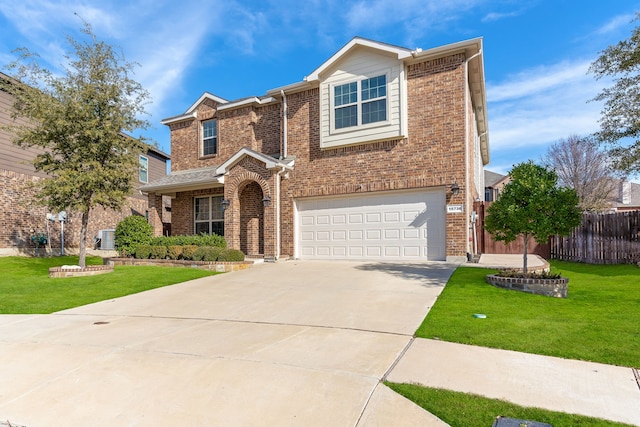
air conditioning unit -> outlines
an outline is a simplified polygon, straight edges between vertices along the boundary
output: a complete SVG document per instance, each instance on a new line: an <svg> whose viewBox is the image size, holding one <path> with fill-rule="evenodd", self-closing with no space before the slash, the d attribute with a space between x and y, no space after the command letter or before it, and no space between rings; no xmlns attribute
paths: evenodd
<svg viewBox="0 0 640 427"><path fill-rule="evenodd" d="M100 243L100 250L115 250L115 229L107 229L99 231Z"/></svg>

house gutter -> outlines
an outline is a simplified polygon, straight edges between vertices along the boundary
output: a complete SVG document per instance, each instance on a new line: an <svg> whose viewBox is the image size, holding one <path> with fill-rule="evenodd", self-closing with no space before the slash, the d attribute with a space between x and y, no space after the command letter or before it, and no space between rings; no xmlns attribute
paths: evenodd
<svg viewBox="0 0 640 427"><path fill-rule="evenodd" d="M288 135L287 131L288 119L288 111L287 98L284 90L280 90L283 100L283 144L282 159L285 159L287 157Z"/></svg>
<svg viewBox="0 0 640 427"><path fill-rule="evenodd" d="M470 167L469 148L470 140L469 142L468 121L470 88L469 81L469 71L468 66L469 62L483 53L482 47L475 54L465 60L465 130L465 200L465 204L466 208L465 213L470 218L472 207L469 200L470 179L469 172ZM471 251L475 256L475 251L469 246L470 228L468 225L466 228L466 242L467 252ZM475 233L473 233L474 248L476 238ZM474 130L474 138L475 136L478 130Z"/></svg>

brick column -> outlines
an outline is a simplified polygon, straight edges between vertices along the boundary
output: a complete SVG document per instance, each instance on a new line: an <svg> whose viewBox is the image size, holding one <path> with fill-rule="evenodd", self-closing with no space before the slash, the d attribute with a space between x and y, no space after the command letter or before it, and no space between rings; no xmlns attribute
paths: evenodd
<svg viewBox="0 0 640 427"><path fill-rule="evenodd" d="M163 231L162 214L163 204L161 195L157 195L154 193L148 193L148 219L149 223L153 226L154 230L154 236L162 236Z"/></svg>

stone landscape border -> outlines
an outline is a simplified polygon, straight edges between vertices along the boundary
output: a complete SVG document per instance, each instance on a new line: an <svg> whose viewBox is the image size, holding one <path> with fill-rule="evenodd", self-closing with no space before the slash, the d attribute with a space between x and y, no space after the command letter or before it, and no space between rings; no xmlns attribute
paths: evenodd
<svg viewBox="0 0 640 427"><path fill-rule="evenodd" d="M229 272L241 270L251 267L254 263L253 261L228 262L210 261L171 260L167 259L141 259L118 257L104 259L104 264L112 267L116 265L126 265L131 266L135 265L154 266L180 267L185 268L194 268L219 272Z"/></svg>
<svg viewBox="0 0 640 427"><path fill-rule="evenodd" d="M78 266L69 266L53 267L49 269L49 277L52 278L77 277L99 275L108 273L113 272L115 266L111 265L93 265L82 268Z"/></svg>
<svg viewBox="0 0 640 427"><path fill-rule="evenodd" d="M504 277L497 275L486 275L487 282L496 287L547 296L562 298L566 298L568 294L568 285L569 279L564 277L556 279L533 277L524 278L512 277Z"/></svg>

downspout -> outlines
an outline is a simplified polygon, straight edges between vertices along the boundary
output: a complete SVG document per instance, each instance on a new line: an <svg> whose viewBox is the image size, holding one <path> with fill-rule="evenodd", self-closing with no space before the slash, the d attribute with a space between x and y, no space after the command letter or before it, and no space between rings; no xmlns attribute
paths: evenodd
<svg viewBox="0 0 640 427"><path fill-rule="evenodd" d="M276 260L280 259L281 249L281 177L285 170L284 166L276 173ZM288 113L287 98L284 89L280 91L282 97L283 107L283 144L281 156L282 159L286 159L287 155L288 137L287 126L288 128Z"/></svg>
<svg viewBox="0 0 640 427"><path fill-rule="evenodd" d="M288 118L288 113L287 98L284 90L281 90L281 94L283 99L283 142L282 159L286 159L287 155L288 136L287 132Z"/></svg>
<svg viewBox="0 0 640 427"><path fill-rule="evenodd" d="M472 207L469 202L470 181L469 172L470 167L469 144L470 144L469 137L468 121L469 119L469 94L470 94L468 66L469 62L483 53L481 48L478 52L465 60L465 200L465 215L469 215L472 210ZM469 243L470 229L468 225L466 228L466 242L467 254L470 249ZM477 130L474 130L474 137L477 132ZM474 231L473 239L476 239Z"/></svg>
<svg viewBox="0 0 640 427"><path fill-rule="evenodd" d="M276 261L280 258L281 250L281 186L280 182L281 180L281 176L286 170L283 165L280 170L276 174L276 258L275 256Z"/></svg>

